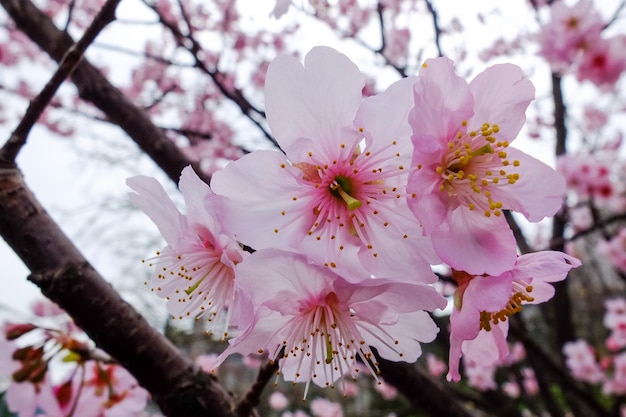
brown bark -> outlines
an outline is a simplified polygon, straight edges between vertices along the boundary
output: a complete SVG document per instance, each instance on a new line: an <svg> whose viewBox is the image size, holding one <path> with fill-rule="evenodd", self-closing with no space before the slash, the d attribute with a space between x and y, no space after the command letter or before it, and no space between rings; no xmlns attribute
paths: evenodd
<svg viewBox="0 0 626 417"><path fill-rule="evenodd" d="M148 390L166 416L194 417L215 416L232 417L230 398L212 377L201 372L168 341L148 324L93 268L64 234L39 203L24 183L22 175L16 167L3 163L0 167L0 233L32 272L29 279L41 288L43 294L66 310L98 346L110 354L134 375L142 386Z"/></svg>

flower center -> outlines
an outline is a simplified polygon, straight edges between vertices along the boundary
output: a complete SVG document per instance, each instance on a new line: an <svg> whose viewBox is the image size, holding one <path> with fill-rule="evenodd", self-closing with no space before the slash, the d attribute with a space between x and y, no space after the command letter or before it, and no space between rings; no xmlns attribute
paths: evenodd
<svg viewBox="0 0 626 417"><path fill-rule="evenodd" d="M529 294L534 288L530 285L525 285L522 283L514 282L514 291L505 307L499 311L493 312L481 311L480 316L480 330L492 331L492 324L496 325L500 322L504 322L511 316L521 311L524 302L531 302L535 299Z"/></svg>
<svg viewBox="0 0 626 417"><path fill-rule="evenodd" d="M343 176L339 175L334 178L334 180L329 186L330 193L337 199L342 200L346 203L349 210L354 210L361 207L362 202L351 195L353 192L353 186L350 178Z"/></svg>
<svg viewBox="0 0 626 417"><path fill-rule="evenodd" d="M506 149L510 144L506 141L498 141L495 136L500 130L497 124L484 123L479 131L466 131L467 122L464 121L456 137L447 144L449 150L443 155L441 164L436 167L436 172L443 178L438 190L446 193L451 197L456 197L460 203L465 205L471 210L480 209L487 218L492 215L501 216L503 205L502 201L492 199L492 192L494 188L516 183L520 177L519 173L511 171L511 167L517 168L520 164L519 160L509 161Z"/></svg>

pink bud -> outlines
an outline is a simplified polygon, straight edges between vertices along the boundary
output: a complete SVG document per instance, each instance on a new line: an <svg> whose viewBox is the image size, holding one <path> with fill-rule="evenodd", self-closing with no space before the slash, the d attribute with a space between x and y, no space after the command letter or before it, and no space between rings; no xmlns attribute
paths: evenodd
<svg viewBox="0 0 626 417"><path fill-rule="evenodd" d="M10 323L6 325L5 330L6 340L14 340L31 331L37 328L37 326L28 323L22 324L12 324Z"/></svg>

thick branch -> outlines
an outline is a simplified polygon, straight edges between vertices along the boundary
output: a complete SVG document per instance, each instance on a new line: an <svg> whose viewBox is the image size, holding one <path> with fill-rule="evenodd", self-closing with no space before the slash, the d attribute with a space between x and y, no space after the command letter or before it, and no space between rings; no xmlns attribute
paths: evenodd
<svg viewBox="0 0 626 417"><path fill-rule="evenodd" d="M180 173L184 167L192 163L172 141L165 135L163 131L153 124L146 113L135 106L94 67L84 58L78 65L72 76L72 80L79 90L80 97L84 100L92 103L103 112L114 123L120 126L137 144L173 181L178 182ZM4 7L16 24L27 36L58 63L74 43L70 36L57 28L48 16L43 13L29 0L0 0L0 4ZM195 171L202 177L202 171L196 166ZM208 182L206 175L203 179Z"/></svg>
<svg viewBox="0 0 626 417"><path fill-rule="evenodd" d="M398 389L408 400L413 406L419 409L424 410L431 415L435 416L458 417L470 417L473 415L463 407L457 400L454 393L441 382L430 377L417 367L412 364L408 364L403 362L392 362L381 358L379 361L379 367L381 374L385 381Z"/></svg>
<svg viewBox="0 0 626 417"><path fill-rule="evenodd" d="M569 341L575 339L575 333L573 324L571 318L571 301L567 289L567 280L555 283L555 296L553 300L550 304L554 312L557 342L559 348ZM554 104L554 123L556 136L555 153L557 157L566 154L566 149L567 130L566 123L566 108L562 90L561 77L556 74L552 74L552 88ZM554 216L552 222L552 241L561 241L564 237L566 222L565 208ZM560 245L554 248L560 251L564 250L564 246Z"/></svg>
<svg viewBox="0 0 626 417"><path fill-rule="evenodd" d="M43 294L64 308L81 328L103 349L128 369L151 394L166 416L179 417L233 416L228 396L212 377L199 371L166 339L149 325L91 266L50 217L24 183L22 175L16 167L4 166L0 168L0 233L33 274L28 278L42 289Z"/></svg>
<svg viewBox="0 0 626 417"><path fill-rule="evenodd" d="M109 0L101 9L85 32L82 38L68 50L62 59L57 70L41 91L31 102L24 116L1 151L6 160L15 160L19 151L26 142L26 139L32 127L41 115L56 92L65 79L73 72L88 46L91 44L104 27L115 19L115 10L121 0ZM73 1L70 5L70 17L73 6Z"/></svg>

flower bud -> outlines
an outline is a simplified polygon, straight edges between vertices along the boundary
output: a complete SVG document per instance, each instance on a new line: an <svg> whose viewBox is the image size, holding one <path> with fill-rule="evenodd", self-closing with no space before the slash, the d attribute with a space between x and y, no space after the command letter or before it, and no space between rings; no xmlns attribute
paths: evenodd
<svg viewBox="0 0 626 417"><path fill-rule="evenodd" d="M37 326L27 323L22 324L7 324L5 330L6 340L14 340L31 331L37 328Z"/></svg>

